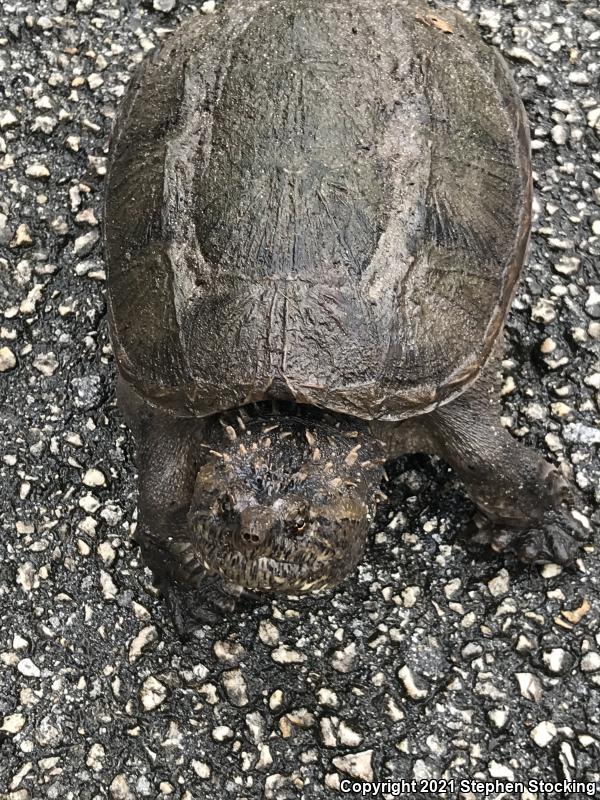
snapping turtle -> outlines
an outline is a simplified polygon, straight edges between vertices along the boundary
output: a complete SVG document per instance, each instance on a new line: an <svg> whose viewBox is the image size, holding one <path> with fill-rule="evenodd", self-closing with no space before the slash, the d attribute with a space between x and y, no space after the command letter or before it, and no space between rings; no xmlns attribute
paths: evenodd
<svg viewBox="0 0 600 800"><path fill-rule="evenodd" d="M456 11L435 12L417 0L241 0L210 16L194 16L141 64L124 99L113 131L104 220L108 273L109 326L119 374L118 401L136 438L139 464L139 539L147 562L170 589L190 587L193 603L225 606L245 589L296 593L331 586L347 576L359 563L385 461L411 451L438 454L456 470L477 508L472 538L535 563L572 560L583 534L569 510L573 501L566 479L539 455L513 439L501 426L497 379L503 324L525 257L529 235L532 184L527 116L504 61Z"/></svg>

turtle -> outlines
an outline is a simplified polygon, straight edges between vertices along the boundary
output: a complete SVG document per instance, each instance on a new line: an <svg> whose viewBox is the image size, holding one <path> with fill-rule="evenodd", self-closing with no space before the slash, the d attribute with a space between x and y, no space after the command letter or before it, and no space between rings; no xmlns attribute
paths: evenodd
<svg viewBox="0 0 600 800"><path fill-rule="evenodd" d="M138 447L139 513L136 535L144 558L174 608L179 625L215 619L247 598L314 592L341 584L360 564L387 463L409 452L440 456L455 472L476 507L467 540L530 564L574 562L588 533L574 510L575 492L561 471L513 437L501 423L500 389L504 323L526 258L531 227L532 175L528 117L506 62L459 12L416 0L241 0L189 18L138 66L116 115L110 142L103 225L106 256L109 330L117 369L117 401Z"/></svg>

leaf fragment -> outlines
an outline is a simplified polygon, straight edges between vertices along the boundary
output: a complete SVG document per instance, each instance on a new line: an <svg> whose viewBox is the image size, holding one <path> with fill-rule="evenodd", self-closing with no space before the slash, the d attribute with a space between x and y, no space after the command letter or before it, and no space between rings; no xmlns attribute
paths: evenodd
<svg viewBox="0 0 600 800"><path fill-rule="evenodd" d="M436 15L432 14L423 15L417 15L416 19L427 26L435 28L447 34L451 34L454 32L454 28L447 21Z"/></svg>

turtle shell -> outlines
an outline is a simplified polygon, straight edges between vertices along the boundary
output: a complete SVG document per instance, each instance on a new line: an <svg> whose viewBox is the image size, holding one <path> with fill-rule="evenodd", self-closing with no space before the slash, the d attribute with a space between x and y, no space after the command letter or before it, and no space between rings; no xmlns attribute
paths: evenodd
<svg viewBox="0 0 600 800"><path fill-rule="evenodd" d="M477 378L501 329L524 260L530 227L531 179L528 120L504 61L457 12L434 12L421 2L341 0L247 0L228 5L213 16L195 15L140 65L126 93L113 130L104 219L111 337L120 372L144 397L178 415L201 416L267 398L291 399L368 419L397 420L424 412L452 399Z"/></svg>

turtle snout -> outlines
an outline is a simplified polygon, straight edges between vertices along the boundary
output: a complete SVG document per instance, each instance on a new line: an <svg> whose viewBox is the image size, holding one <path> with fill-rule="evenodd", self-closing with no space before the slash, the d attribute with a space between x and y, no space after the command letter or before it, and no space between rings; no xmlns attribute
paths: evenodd
<svg viewBox="0 0 600 800"><path fill-rule="evenodd" d="M268 546L271 540L274 526L276 520L275 515L270 509L259 507L249 507L242 510L239 515L239 525L235 533L235 544L238 549L243 552L251 552Z"/></svg>

